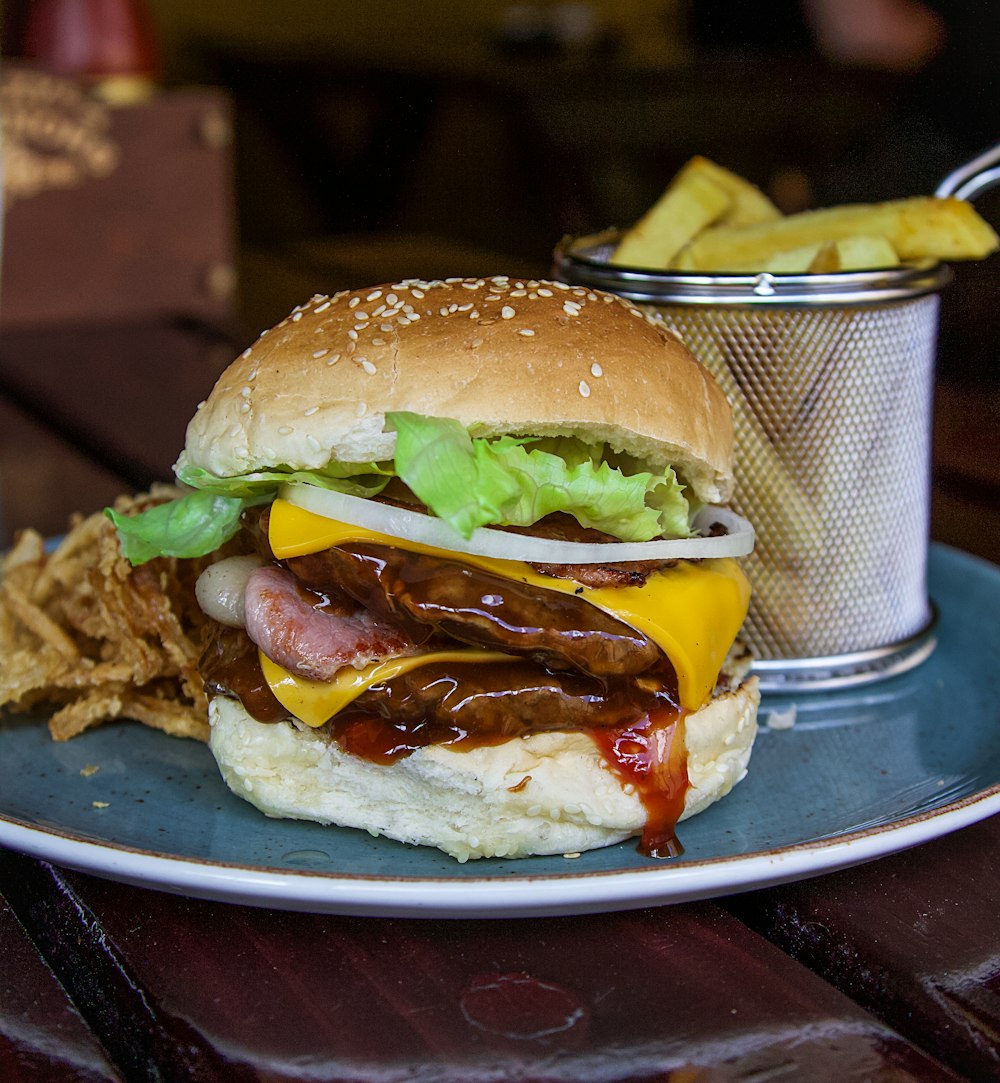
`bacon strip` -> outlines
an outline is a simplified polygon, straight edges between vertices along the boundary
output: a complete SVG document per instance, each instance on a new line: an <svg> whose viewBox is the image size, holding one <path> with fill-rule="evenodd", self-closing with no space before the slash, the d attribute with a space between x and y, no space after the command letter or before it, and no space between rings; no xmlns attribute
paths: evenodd
<svg viewBox="0 0 1000 1083"><path fill-rule="evenodd" d="M345 664L359 668L386 658L415 654L419 648L401 629L383 620L376 620L363 609L345 615L312 603L307 593L299 587L294 576L285 569L271 565L254 570L247 583L245 595L246 630L253 643L270 659L296 675L312 680L329 681Z"/></svg>

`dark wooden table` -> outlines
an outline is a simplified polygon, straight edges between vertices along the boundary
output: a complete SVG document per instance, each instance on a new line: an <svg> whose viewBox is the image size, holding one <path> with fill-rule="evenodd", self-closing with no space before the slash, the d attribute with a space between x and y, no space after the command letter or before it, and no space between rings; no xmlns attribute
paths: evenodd
<svg viewBox="0 0 1000 1083"><path fill-rule="evenodd" d="M280 912L188 899L96 879L6 851L0 856L0 1080L511 1080L552 1081L892 1080L1000 1079L1000 817L875 863L792 885L701 903L584 917L467 921L354 918ZM196 326L142 325L7 335L0 345L0 466L4 540L18 524L58 532L70 512L97 508L121 490L167 476L190 413L234 350L218 336ZM978 484L965 487L950 428L938 437L948 515L993 500ZM976 406L943 393L959 436ZM994 536L978 532L965 539L996 560Z"/></svg>

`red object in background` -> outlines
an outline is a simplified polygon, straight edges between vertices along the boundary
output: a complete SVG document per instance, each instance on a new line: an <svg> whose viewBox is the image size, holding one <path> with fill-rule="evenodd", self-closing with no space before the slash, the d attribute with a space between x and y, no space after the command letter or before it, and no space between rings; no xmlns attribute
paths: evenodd
<svg viewBox="0 0 1000 1083"><path fill-rule="evenodd" d="M28 6L24 19L23 55L36 61L51 73L93 81L119 76L128 76L152 79L158 74L159 60L153 29L146 7L140 0L36 0Z"/></svg>

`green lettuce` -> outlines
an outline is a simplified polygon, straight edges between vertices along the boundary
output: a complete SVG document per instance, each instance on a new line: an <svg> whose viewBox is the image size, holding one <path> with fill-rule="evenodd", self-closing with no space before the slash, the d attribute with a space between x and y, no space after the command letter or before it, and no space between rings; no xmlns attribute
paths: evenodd
<svg viewBox="0 0 1000 1083"><path fill-rule="evenodd" d="M434 513L466 538L481 525L529 526L552 512L569 513L581 523L627 541L643 541L662 536L688 537L693 510L670 466L657 473L644 470L628 457L572 438L473 438L459 421L398 411L385 415L397 432L395 463L331 463L319 470L272 469L221 478L182 459L175 468L178 480L193 491L131 517L106 509L119 533L123 554L135 565L160 555L193 559L215 551L238 531L244 510L272 500L285 483L300 482L363 497L376 496L395 475Z"/></svg>
<svg viewBox="0 0 1000 1083"><path fill-rule="evenodd" d="M427 417L407 411L387 414L397 433L395 468L398 475L427 507L467 539L475 528L489 524L528 526L554 511L572 514L583 526L598 529L626 541L643 541L662 536L689 536L691 508L671 467L656 474L634 468L628 459L571 438L530 439L505 437L493 440L471 437L462 424L452 419Z"/></svg>
<svg viewBox="0 0 1000 1083"><path fill-rule="evenodd" d="M213 552L239 531L243 510L273 500L282 485L288 482L302 482L363 497L377 495L393 475L391 467L375 463L357 464L331 463L321 471L281 469L254 472L231 477L219 477L187 463L182 459L175 471L179 481L193 490L171 501L150 508L134 516L125 516L110 508L105 511L117 528L123 554L134 566L159 556L194 558Z"/></svg>

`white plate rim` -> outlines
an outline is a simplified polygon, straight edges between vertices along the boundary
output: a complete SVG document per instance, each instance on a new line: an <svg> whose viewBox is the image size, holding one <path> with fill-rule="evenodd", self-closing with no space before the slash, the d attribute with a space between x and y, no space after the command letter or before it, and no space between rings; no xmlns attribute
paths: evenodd
<svg viewBox="0 0 1000 1083"><path fill-rule="evenodd" d="M217 901L298 911L361 916L459 918L530 917L593 913L695 901L767 887L844 869L930 841L1000 812L1000 783L938 808L870 828L766 851L637 869L514 875L507 877L387 877L290 870L197 860L89 840L0 817L0 844L70 869L138 886Z"/></svg>

